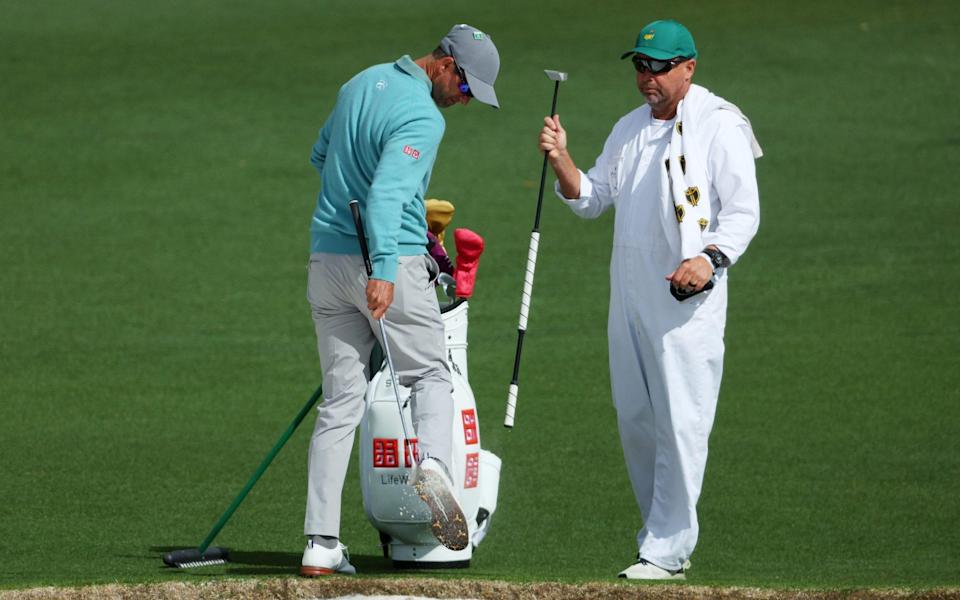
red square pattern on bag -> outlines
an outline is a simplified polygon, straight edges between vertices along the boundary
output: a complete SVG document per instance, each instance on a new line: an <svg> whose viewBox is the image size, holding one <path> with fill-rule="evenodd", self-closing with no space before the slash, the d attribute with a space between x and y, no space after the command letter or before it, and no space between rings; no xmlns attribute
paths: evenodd
<svg viewBox="0 0 960 600"><path fill-rule="evenodd" d="M373 464L374 468L398 468L398 445L396 439L375 438L373 441Z"/></svg>
<svg viewBox="0 0 960 600"><path fill-rule="evenodd" d="M476 413L474 409L466 409L462 411L462 418L465 440L466 445L476 444L479 442Z"/></svg>
<svg viewBox="0 0 960 600"><path fill-rule="evenodd" d="M479 453L468 453L466 457L464 488L474 488L478 486L479 472Z"/></svg>
<svg viewBox="0 0 960 600"><path fill-rule="evenodd" d="M415 461L419 462L419 457L418 442L417 438L404 441L404 462L406 468L412 468L411 457L411 447L412 449L412 454Z"/></svg>

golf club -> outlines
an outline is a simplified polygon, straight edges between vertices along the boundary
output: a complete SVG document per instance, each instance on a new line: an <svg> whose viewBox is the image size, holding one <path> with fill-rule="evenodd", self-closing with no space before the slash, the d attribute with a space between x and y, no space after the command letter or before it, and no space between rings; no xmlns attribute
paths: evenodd
<svg viewBox="0 0 960 600"><path fill-rule="evenodd" d="M531 235L522 296L518 330L518 336L512 380L509 389L504 425L507 429L513 427L519 387L519 372L523 341L526 328L531 300L533 284L540 234L539 230L543 197L548 161L548 155L544 152L535 220ZM550 115L555 116L559 84L568 79L568 73L551 70L544 70L546 76L555 83Z"/></svg>
<svg viewBox="0 0 960 600"><path fill-rule="evenodd" d="M418 464L416 451L412 444L412 440L406 427L403 411L403 406L399 393L399 381L396 375L388 341L383 317L377 320L381 331L381 336L383 343L383 348L393 384L392 386L398 408L401 425L406 442L409 446L411 463ZM353 198L349 203L357 233L359 243L368 279L372 276L372 265L369 255L365 233L362 222L358 201Z"/></svg>

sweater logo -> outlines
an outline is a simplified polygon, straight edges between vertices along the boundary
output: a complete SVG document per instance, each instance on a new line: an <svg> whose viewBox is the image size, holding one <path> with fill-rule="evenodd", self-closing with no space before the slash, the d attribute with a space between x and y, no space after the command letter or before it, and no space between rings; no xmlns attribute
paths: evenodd
<svg viewBox="0 0 960 600"><path fill-rule="evenodd" d="M415 149L408 145L405 145L403 149L403 153L412 157L413 159L418 160L420 156L420 151Z"/></svg>

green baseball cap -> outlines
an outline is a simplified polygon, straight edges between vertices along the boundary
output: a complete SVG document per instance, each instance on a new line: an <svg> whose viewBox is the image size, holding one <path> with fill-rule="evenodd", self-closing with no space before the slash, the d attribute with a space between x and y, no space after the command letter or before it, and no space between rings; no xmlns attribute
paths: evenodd
<svg viewBox="0 0 960 600"><path fill-rule="evenodd" d="M645 26L638 35L635 47L622 55L621 60L638 53L650 58L658 60L668 60L676 57L695 58L697 53L693 38L688 29L678 22L672 20L657 20Z"/></svg>

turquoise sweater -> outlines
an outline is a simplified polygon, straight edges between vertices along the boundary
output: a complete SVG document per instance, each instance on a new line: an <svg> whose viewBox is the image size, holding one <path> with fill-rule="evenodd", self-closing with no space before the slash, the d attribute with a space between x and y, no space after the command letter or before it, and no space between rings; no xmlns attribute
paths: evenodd
<svg viewBox="0 0 960 600"><path fill-rule="evenodd" d="M374 278L395 282L399 256L426 254L426 230L424 198L446 123L431 96L432 84L424 71L406 55L393 63L373 66L356 75L340 89L334 109L323 126L312 152L311 161L320 174L321 187L311 226L311 251L320 253L359 254L360 250L348 202L353 198L359 201L369 246Z"/></svg>

